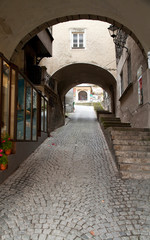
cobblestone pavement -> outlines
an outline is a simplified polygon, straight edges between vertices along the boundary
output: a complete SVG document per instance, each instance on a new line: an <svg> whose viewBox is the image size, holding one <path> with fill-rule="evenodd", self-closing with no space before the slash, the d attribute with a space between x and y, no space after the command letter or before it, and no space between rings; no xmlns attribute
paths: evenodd
<svg viewBox="0 0 150 240"><path fill-rule="evenodd" d="M90 106L84 108L80 106L77 108L75 113L71 115L71 119L66 126L58 129L52 133L52 137L48 138L21 166L17 171L0 186L0 232L1 240L37 240L103 240L150 240L150 180L141 181L137 180L121 180L111 156L98 123Z"/></svg>

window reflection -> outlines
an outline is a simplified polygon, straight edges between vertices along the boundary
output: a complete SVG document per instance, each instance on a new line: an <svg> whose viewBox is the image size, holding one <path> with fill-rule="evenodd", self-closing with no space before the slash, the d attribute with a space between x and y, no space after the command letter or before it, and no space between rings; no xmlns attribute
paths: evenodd
<svg viewBox="0 0 150 240"><path fill-rule="evenodd" d="M14 139L14 134L15 118L15 92L16 76L16 71L12 69L11 74L11 102L10 111L11 109L10 113L11 111L10 120L10 135L11 139Z"/></svg>
<svg viewBox="0 0 150 240"><path fill-rule="evenodd" d="M24 91L25 89L24 84L24 80L23 78L19 73L18 78L18 94L17 111L17 139L20 140L24 139Z"/></svg>
<svg viewBox="0 0 150 240"><path fill-rule="evenodd" d="M41 97L41 131L44 131L44 99L45 98Z"/></svg>
<svg viewBox="0 0 150 240"><path fill-rule="evenodd" d="M37 128L39 131L40 136L40 131L47 132L48 103L46 100L46 98L39 93L37 91L28 80L24 77L22 75L17 69L14 65L9 65L6 60L2 57L0 57L0 83L2 84L0 89L0 93L2 100L0 107L1 112L0 119L1 128L0 134L8 133L13 140L30 141L37 141ZM37 104L39 105L38 110L38 116L37 113ZM39 104L40 98L41 100L41 104ZM41 130L39 125L39 124L41 124ZM36 102L38 97L38 103Z"/></svg>
<svg viewBox="0 0 150 240"><path fill-rule="evenodd" d="M26 140L31 140L31 112L32 110L31 103L32 105L31 100L31 87L27 82L26 89Z"/></svg>
<svg viewBox="0 0 150 240"><path fill-rule="evenodd" d="M10 87L10 68L8 64L4 61L3 62L3 74L2 91L2 100L3 98L2 105L2 122L1 133L4 134L4 133L8 133L9 129L9 99L10 93L9 95Z"/></svg>
<svg viewBox="0 0 150 240"><path fill-rule="evenodd" d="M33 88L33 112L32 127L32 140L37 140L37 93Z"/></svg>
<svg viewBox="0 0 150 240"><path fill-rule="evenodd" d="M45 101L45 132L47 132L47 101Z"/></svg>

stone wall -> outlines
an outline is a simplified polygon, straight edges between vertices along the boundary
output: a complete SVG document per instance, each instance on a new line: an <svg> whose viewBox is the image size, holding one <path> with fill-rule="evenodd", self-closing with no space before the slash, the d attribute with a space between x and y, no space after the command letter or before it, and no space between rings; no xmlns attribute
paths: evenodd
<svg viewBox="0 0 150 240"><path fill-rule="evenodd" d="M146 59L137 45L131 37L128 37L126 44L128 48L128 52L124 49L123 53L119 61L117 68L117 101L117 112L117 116L121 116L120 117L123 122L130 122L133 128L134 127L140 127L145 128L150 127L149 119L150 109L149 101L150 103L149 88L150 81L149 76L149 71L147 68L147 61ZM142 68L142 75L143 97L143 104L139 104L138 87L138 78L137 73L140 68ZM128 83L128 70L127 63L129 55L130 53L131 59L131 83ZM123 92L121 95L121 73L123 76Z"/></svg>

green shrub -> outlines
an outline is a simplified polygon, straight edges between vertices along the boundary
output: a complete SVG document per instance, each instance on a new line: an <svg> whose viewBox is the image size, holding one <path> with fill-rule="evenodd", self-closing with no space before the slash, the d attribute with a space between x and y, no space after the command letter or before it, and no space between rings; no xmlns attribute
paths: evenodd
<svg viewBox="0 0 150 240"><path fill-rule="evenodd" d="M95 102L94 104L93 102L94 110L97 111L104 110L100 102Z"/></svg>

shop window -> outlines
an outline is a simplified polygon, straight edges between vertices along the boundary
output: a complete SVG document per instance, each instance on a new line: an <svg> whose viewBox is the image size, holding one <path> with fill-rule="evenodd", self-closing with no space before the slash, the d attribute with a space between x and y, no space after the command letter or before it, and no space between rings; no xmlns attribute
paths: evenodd
<svg viewBox="0 0 150 240"><path fill-rule="evenodd" d="M44 99L45 98L41 97L41 131L44 131Z"/></svg>
<svg viewBox="0 0 150 240"><path fill-rule="evenodd" d="M32 126L32 140L35 140L33 141L37 140L37 93L33 88L33 111Z"/></svg>
<svg viewBox="0 0 150 240"><path fill-rule="evenodd" d="M10 65L3 55L0 55L0 115L0 136L5 133L9 134L12 140L25 141L37 141L37 132L40 137L41 130L47 132L48 103L47 101L26 78L22 73L20 73L15 65ZM42 100L41 104L38 103Z"/></svg>
<svg viewBox="0 0 150 240"><path fill-rule="evenodd" d="M10 68L8 64L4 61L3 62L3 72L2 89L2 121L1 126L2 124L1 133L3 134L8 132L9 130L9 109L10 93Z"/></svg>
<svg viewBox="0 0 150 240"><path fill-rule="evenodd" d="M47 105L47 101L45 101L45 132L47 132L47 116L48 112Z"/></svg>
<svg viewBox="0 0 150 240"><path fill-rule="evenodd" d="M48 103L46 99L42 97L41 98L41 131L46 132L47 132L47 128L48 114Z"/></svg>
<svg viewBox="0 0 150 240"><path fill-rule="evenodd" d="M24 114L25 116L24 112L25 104L24 98L25 100L24 94L25 96L25 82L23 77L19 74L18 77L18 94L17 111L17 139L19 140L23 140L24 138Z"/></svg>
<svg viewBox="0 0 150 240"><path fill-rule="evenodd" d="M16 103L16 71L13 69L11 69L11 92L10 97L11 95L10 99L11 97L10 106L10 138L13 139L15 138L15 118L16 106L15 101Z"/></svg>
<svg viewBox="0 0 150 240"><path fill-rule="evenodd" d="M27 82L26 89L26 140L31 140L31 119L32 109L31 105L32 107L31 95L32 91L31 87Z"/></svg>

